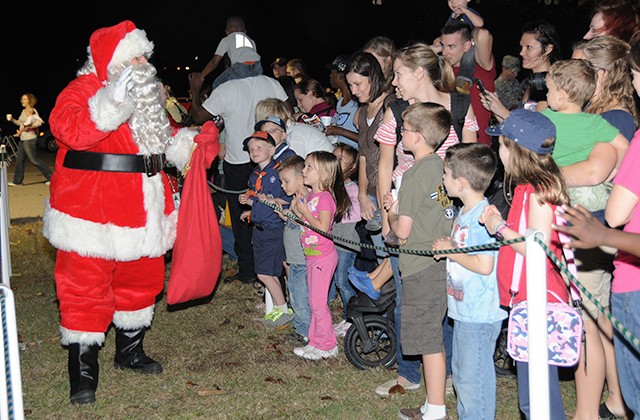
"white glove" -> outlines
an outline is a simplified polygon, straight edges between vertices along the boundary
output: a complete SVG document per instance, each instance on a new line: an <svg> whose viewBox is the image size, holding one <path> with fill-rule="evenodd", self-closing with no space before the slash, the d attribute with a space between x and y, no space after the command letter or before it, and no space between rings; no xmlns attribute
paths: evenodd
<svg viewBox="0 0 640 420"><path fill-rule="evenodd" d="M122 103L124 102L128 94L134 83L132 79L132 73L133 69L130 65L129 67L125 68L115 82L113 82L113 97L114 101Z"/></svg>

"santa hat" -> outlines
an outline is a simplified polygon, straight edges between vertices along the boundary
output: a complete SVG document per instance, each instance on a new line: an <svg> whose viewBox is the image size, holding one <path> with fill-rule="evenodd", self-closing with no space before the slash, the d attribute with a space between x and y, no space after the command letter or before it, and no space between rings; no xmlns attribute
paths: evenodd
<svg viewBox="0 0 640 420"><path fill-rule="evenodd" d="M89 46L90 53L93 60L98 78L102 81L107 80L108 70L110 67L119 65L132 59L144 55L149 55L153 52L154 44L147 39L145 30L137 29L133 22L126 20L114 26L98 29L91 35Z"/></svg>

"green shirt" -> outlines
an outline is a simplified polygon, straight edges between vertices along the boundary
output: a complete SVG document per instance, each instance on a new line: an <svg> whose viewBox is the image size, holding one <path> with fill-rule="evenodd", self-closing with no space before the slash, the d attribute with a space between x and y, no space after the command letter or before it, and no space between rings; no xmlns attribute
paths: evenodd
<svg viewBox="0 0 640 420"><path fill-rule="evenodd" d="M580 113L569 114L556 112L548 108L541 112L550 119L556 127L556 142L552 156L557 165L560 167L566 166L586 160L597 142L602 142L609 143L618 135L618 130L610 124L601 116L596 114Z"/></svg>
<svg viewBox="0 0 640 420"><path fill-rule="evenodd" d="M408 249L430 251L435 240L450 235L454 213L453 206L442 183L443 167L443 162L441 158L434 154L418 160L403 175L403 181L398 194L399 204L399 215L411 217L413 221L411 232L404 247ZM434 262L433 256L415 255L400 252L399 256L401 272L403 276L415 274L425 269Z"/></svg>

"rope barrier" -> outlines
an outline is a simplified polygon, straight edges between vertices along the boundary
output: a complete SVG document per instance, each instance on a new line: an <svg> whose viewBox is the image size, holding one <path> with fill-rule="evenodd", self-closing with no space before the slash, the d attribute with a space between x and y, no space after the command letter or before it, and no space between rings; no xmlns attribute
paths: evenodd
<svg viewBox="0 0 640 420"><path fill-rule="evenodd" d="M210 181L207 181L209 185L210 186L216 190L223 193L234 194L242 194L249 190L248 189L240 190L228 190L216 185Z"/></svg>
<svg viewBox="0 0 640 420"><path fill-rule="evenodd" d="M418 255L431 256L439 254L449 255L451 254L472 252L490 249L497 249L502 246L509 245L525 241L524 237L518 238L480 245L459 248L447 250L432 251L409 249L401 247L382 247L374 245L361 243L354 241L338 237L323 231L312 226L290 213L284 215L289 219L298 224L316 232L332 240L346 244L355 245L364 248L379 250L389 253L398 254L402 253L414 255ZM546 245L542 240L536 237L535 240L543 249L545 253L563 273L567 275L572 282L578 287L582 294L593 303L594 303L598 310L609 319L615 329L625 337L636 349L640 351L640 340L636 337L605 308L600 303L579 281ZM283 212L283 208L264 200L260 200L260 202L276 211ZM209 184L219 191L234 194L240 194L246 191L238 191L226 190L209 182Z"/></svg>

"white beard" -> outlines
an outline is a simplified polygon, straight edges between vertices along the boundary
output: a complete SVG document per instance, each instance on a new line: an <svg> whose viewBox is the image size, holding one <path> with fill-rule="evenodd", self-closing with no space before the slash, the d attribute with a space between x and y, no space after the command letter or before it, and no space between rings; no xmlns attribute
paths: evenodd
<svg viewBox="0 0 640 420"><path fill-rule="evenodd" d="M139 147L141 154L163 154L171 135L171 127L161 98L156 69L150 63L134 66L132 77L134 84L130 93L136 105L129 122L134 140Z"/></svg>

